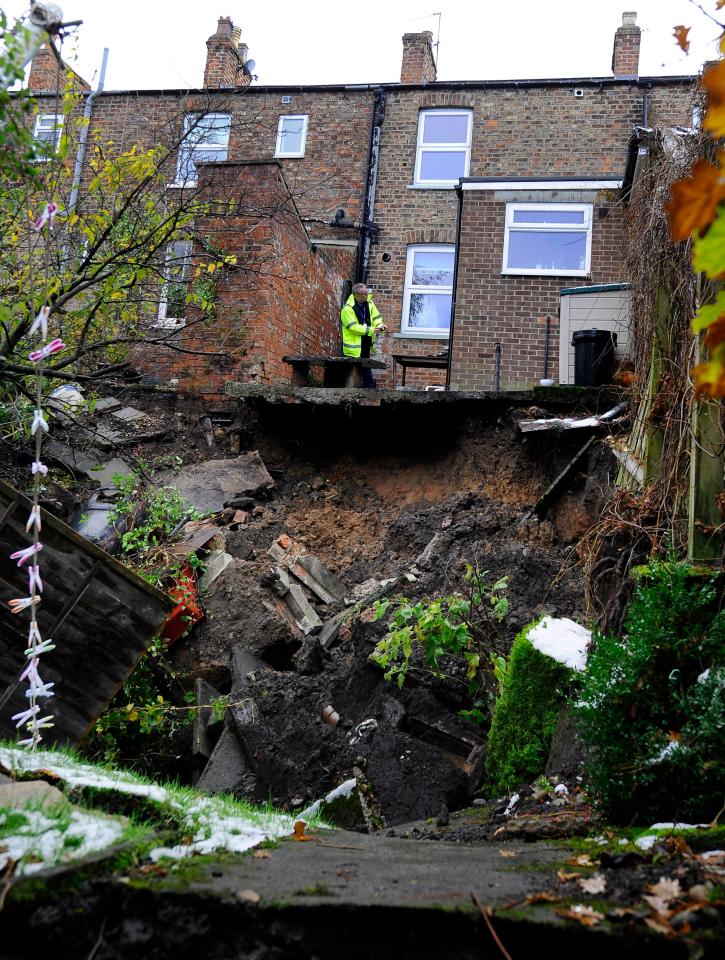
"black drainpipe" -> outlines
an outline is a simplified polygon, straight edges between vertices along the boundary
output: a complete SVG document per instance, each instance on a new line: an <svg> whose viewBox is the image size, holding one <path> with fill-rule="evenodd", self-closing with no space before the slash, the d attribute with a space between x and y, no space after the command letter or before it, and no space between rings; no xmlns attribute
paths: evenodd
<svg viewBox="0 0 725 960"><path fill-rule="evenodd" d="M375 230L373 222L380 147L381 131L385 116L386 94L379 86L374 91L370 130L365 190L363 198L361 234L355 271L356 282L368 283L371 238Z"/></svg>
<svg viewBox="0 0 725 960"><path fill-rule="evenodd" d="M449 330L448 353L448 361L447 365L445 389L449 391L451 379L455 317L456 298L459 261L461 226L462 217L464 192L460 184L455 187L458 197L458 204L455 239L454 264L452 298Z"/></svg>

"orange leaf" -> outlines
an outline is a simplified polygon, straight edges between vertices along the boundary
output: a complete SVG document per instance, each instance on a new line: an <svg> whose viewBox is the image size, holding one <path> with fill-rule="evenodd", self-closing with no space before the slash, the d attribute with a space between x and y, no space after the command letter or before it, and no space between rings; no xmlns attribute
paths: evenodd
<svg viewBox="0 0 725 960"><path fill-rule="evenodd" d="M713 358L710 362L700 364L693 368L692 373L697 397L708 396L714 399L725 399L725 366L722 358ZM722 347L718 349L718 353L722 352Z"/></svg>
<svg viewBox="0 0 725 960"><path fill-rule="evenodd" d="M704 342L708 349L712 350L725 341L725 315L720 317L709 326L705 335ZM669 739L675 739L671 737Z"/></svg>
<svg viewBox="0 0 725 960"><path fill-rule="evenodd" d="M315 838L305 834L305 829L306 825L304 821L300 820L295 822L294 827L294 840L302 842L311 841Z"/></svg>
<svg viewBox="0 0 725 960"><path fill-rule="evenodd" d="M702 77L701 84L708 93L708 102L707 111L703 123L705 129L712 131L714 137L718 138L725 135L725 60L719 62L714 66L705 71Z"/></svg>
<svg viewBox="0 0 725 960"><path fill-rule="evenodd" d="M717 0L716 6L716 10L720 10L724 5L725 7L725 0Z"/></svg>
<svg viewBox="0 0 725 960"><path fill-rule="evenodd" d="M714 218L718 205L725 197L725 183L721 170L704 160L699 160L693 168L690 177L676 182L672 187L672 199L665 205L669 217L672 240L677 241L688 239L694 230L702 231L709 226Z"/></svg>
<svg viewBox="0 0 725 960"><path fill-rule="evenodd" d="M676 25L673 30L673 35L678 45L683 50L684 54L689 52L690 43L688 39L688 35L691 28L683 25Z"/></svg>

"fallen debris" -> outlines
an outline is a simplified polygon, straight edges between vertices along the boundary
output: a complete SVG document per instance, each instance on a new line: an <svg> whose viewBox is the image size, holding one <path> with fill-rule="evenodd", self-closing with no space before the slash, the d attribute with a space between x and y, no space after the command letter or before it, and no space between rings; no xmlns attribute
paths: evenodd
<svg viewBox="0 0 725 960"><path fill-rule="evenodd" d="M274 482L257 451L251 451L234 458L222 460L210 460L182 467L175 475L165 475L160 478L163 485L173 485L202 514L220 513L226 505L242 506L235 501L242 497L255 497L266 494L274 487Z"/></svg>

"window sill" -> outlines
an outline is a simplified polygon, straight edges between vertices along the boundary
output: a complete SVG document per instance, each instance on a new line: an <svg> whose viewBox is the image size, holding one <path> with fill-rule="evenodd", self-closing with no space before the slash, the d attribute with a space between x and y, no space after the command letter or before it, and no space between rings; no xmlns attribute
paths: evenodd
<svg viewBox="0 0 725 960"><path fill-rule="evenodd" d="M274 157L276 159L301 159L305 157L304 153L295 153L293 154L275 154Z"/></svg>
<svg viewBox="0 0 725 960"><path fill-rule="evenodd" d="M182 330L186 324L185 320L175 320L171 319L169 320L157 320L151 325L152 329L161 330Z"/></svg>
<svg viewBox="0 0 725 960"><path fill-rule="evenodd" d="M198 186L197 181L189 181L185 182L176 182L168 183L166 186L167 189L194 189Z"/></svg>
<svg viewBox="0 0 725 960"><path fill-rule="evenodd" d="M458 185L457 181L454 183L442 183L420 184L411 184L407 185L406 189L413 190L455 190Z"/></svg>
<svg viewBox="0 0 725 960"><path fill-rule="evenodd" d="M523 270L513 271L501 270L501 276L518 277L549 277L553 278L564 277L571 277L581 279L592 279L591 271L578 271L574 272L570 271L561 271L533 270L527 271Z"/></svg>
<svg viewBox="0 0 725 960"><path fill-rule="evenodd" d="M450 336L449 332L428 332L422 333L406 331L392 334L392 339L422 339L449 340Z"/></svg>

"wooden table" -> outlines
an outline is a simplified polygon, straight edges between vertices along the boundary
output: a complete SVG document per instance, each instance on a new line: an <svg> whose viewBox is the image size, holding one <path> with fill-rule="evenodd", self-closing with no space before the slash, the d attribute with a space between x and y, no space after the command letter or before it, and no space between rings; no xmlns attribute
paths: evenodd
<svg viewBox="0 0 725 960"><path fill-rule="evenodd" d="M342 356L329 357L323 356L301 356L283 356L283 361L292 367L292 384L298 386L309 386L309 374L311 366L323 366L323 386L331 388L338 387L362 387L362 369L385 369L385 362L371 358L362 359Z"/></svg>
<svg viewBox="0 0 725 960"><path fill-rule="evenodd" d="M400 365L403 370L401 385L405 387L407 367L420 368L426 368L447 369L448 363L448 354L430 355L418 355L405 353L405 354L392 354L393 365L392 372L394 390L396 385L396 365Z"/></svg>

